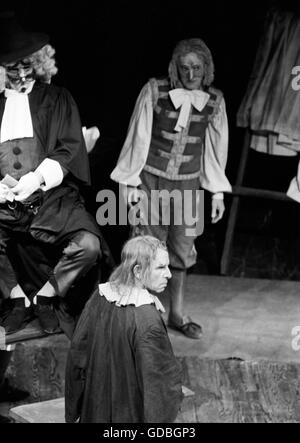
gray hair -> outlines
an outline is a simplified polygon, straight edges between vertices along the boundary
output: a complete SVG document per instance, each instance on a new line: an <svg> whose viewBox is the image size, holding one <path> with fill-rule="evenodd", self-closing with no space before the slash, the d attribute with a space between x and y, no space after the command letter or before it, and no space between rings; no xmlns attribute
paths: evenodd
<svg viewBox="0 0 300 443"><path fill-rule="evenodd" d="M33 67L35 74L36 78L43 82L50 82L52 76L53 76L58 72L58 68L56 66L56 62L54 58L55 50L51 45L47 44L39 50L29 56L24 58L24 60L28 61Z"/></svg>
<svg viewBox="0 0 300 443"><path fill-rule="evenodd" d="M143 236L137 236L127 241L124 246L121 253L121 264L114 270L109 279L111 286L115 288L119 291L120 287L124 286L133 288L136 283L136 278L134 272L134 268L139 265L140 269L141 280L143 284L147 284L149 270L158 250L160 249L167 250L166 244L154 237L147 235Z"/></svg>
<svg viewBox="0 0 300 443"><path fill-rule="evenodd" d="M180 82L178 74L178 62L180 57L192 52L202 59L204 63L204 73L203 86L210 86L214 79L214 65L211 53L209 49L206 45L201 39L195 38L179 41L173 52L171 60L169 64L168 72L172 88L176 88Z"/></svg>

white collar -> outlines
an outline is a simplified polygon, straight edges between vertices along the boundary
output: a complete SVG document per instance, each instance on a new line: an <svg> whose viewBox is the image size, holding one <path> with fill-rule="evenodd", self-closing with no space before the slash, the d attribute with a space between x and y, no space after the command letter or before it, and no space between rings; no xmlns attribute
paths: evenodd
<svg viewBox="0 0 300 443"><path fill-rule="evenodd" d="M174 131L181 132L187 125L190 112L192 106L200 112L204 109L210 97L209 94L201 90L189 90L181 88L177 88L169 91L169 95L173 104L176 109L180 109L179 117Z"/></svg>
<svg viewBox="0 0 300 443"><path fill-rule="evenodd" d="M120 294L115 290L111 286L110 282L99 285L99 291L100 295L105 297L109 302L114 302L117 306L121 306L134 305L137 307L144 305L151 304L155 304L156 309L162 312L166 312L162 304L158 298L150 293L148 290L140 288L128 288L122 287L122 294Z"/></svg>

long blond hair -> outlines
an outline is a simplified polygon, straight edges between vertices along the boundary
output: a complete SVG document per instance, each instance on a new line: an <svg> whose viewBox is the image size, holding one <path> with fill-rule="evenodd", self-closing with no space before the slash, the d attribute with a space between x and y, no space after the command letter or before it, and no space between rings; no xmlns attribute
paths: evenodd
<svg viewBox="0 0 300 443"><path fill-rule="evenodd" d="M121 264L114 270L109 279L111 286L118 291L124 286L128 288L133 288L136 282L136 278L134 272L134 267L139 266L140 270L140 278L143 283L147 283L148 275L152 262L155 259L158 249L168 250L165 243L152 236L146 235L144 236L137 236L127 241L124 246L121 253Z"/></svg>

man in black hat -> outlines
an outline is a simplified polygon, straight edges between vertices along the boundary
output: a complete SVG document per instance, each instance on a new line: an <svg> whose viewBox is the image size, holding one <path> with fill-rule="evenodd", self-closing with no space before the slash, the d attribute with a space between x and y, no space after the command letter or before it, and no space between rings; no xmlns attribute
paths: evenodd
<svg viewBox="0 0 300 443"><path fill-rule="evenodd" d="M4 78L0 101L0 290L4 298L11 300L12 309L2 323L7 334L13 333L22 327L27 316L33 311L39 319L42 329L49 334L58 330L58 320L52 305L56 296L65 297L71 287L96 264L100 257L99 230L93 218L86 212L80 192L81 187L90 183L88 158L82 132L81 122L76 104L68 91L50 84L51 77L56 74L57 70L53 56L55 51L48 43L48 35L25 31L19 26L12 14L7 14L0 24L0 64ZM52 247L59 252L58 259L49 276L37 291L31 294L25 293L7 252L8 242L12 239L17 242L29 239L38 248L44 245Z"/></svg>
<svg viewBox="0 0 300 443"><path fill-rule="evenodd" d="M80 191L91 181L87 153L77 106L67 90L50 84L51 77L57 73L54 57L55 50L48 44L49 37L45 34L27 32L18 25L13 14L9 13L0 16L0 251L0 301L8 301L9 308L2 322L6 335L21 329L33 312L38 318L42 329L50 334L60 329L56 313L65 314L66 322L60 321L60 325L70 337L75 323L70 320L64 303L56 304L57 296L61 300L78 288L77 282L85 275L97 277L99 268L97 264L102 254L104 259L109 253L93 218L85 209ZM2 347L0 353L0 401L15 400L15 393L4 382L4 374L12 353ZM11 250L24 251L21 272L17 265L19 254L11 258ZM22 391L17 393L18 400L27 394ZM62 308L55 311L53 306ZM24 279L25 268L28 274ZM34 292L27 289L35 287ZM59 320L64 320L63 314Z"/></svg>

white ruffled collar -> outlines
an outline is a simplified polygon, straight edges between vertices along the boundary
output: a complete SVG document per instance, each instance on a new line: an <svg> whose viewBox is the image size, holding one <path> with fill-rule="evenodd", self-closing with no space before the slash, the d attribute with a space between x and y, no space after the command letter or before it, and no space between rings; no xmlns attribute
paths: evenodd
<svg viewBox="0 0 300 443"><path fill-rule="evenodd" d="M164 313L165 310L162 304L158 298L150 293L148 290L139 288L123 288L124 290L121 296L117 291L113 290L109 282L99 285L99 291L100 295L105 297L108 302L114 302L117 306L121 306L134 305L137 307L148 304L155 304L156 309Z"/></svg>

